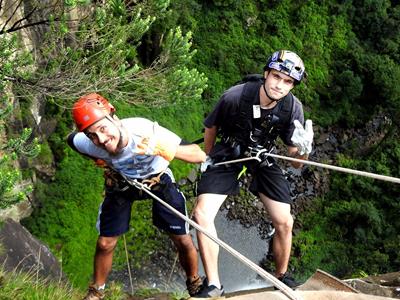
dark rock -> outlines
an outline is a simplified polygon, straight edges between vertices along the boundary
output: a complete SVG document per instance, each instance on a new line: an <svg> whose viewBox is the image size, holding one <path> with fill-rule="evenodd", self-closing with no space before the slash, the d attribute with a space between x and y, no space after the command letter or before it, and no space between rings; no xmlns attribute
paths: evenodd
<svg viewBox="0 0 400 300"><path fill-rule="evenodd" d="M194 168L193 168L188 175L187 178L190 182L190 183L194 183L195 182L197 178L198 170L197 170Z"/></svg>
<svg viewBox="0 0 400 300"><path fill-rule="evenodd" d="M34 272L34 274L38 273L42 278L58 280L61 279L65 280L59 263L54 255L50 251L48 247L35 238L20 224L8 218L2 226L0 233L0 239L2 252L0 254L0 264L3 265L5 270L11 272L15 271Z"/></svg>

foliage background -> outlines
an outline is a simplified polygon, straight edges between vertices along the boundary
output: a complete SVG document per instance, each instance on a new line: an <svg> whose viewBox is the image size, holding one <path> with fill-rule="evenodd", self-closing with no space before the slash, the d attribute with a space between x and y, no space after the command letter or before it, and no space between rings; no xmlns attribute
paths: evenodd
<svg viewBox="0 0 400 300"><path fill-rule="evenodd" d="M39 67L28 73L16 72L18 65L1 68L3 79L9 82L20 103L29 103L38 96L45 104L44 120L57 119L56 130L42 141L57 169L56 178L38 183L35 192L40 205L31 217L23 222L32 232L51 246L62 261L63 267L75 285L85 287L91 272L91 260L96 234L93 226L101 198L102 181L100 171L66 147L65 137L73 128L68 109L77 96L86 91L98 90L115 102L120 117L141 116L155 120L190 141L200 137L203 115L208 112L224 90L246 74L261 72L268 56L277 49L292 49L304 59L308 75L307 83L297 86L295 92L304 104L306 116L322 127L360 128L377 113L386 115L392 121L383 142L359 156L354 155L364 145L357 145L336 157L342 166L399 177L400 144L398 135L400 108L399 26L400 6L395 1L379 0L318 1L216 0L135 1L129 2L113 0L102 6L98 3L92 19L81 18L78 27L70 22L67 11L76 4L84 11L87 4L71 1L49 21L48 41L38 52L31 51L31 57L40 59ZM398 210L399 186L357 177L336 174L332 176L330 190L322 197L314 201L313 208L297 217L303 228L295 238L291 264L298 275L305 278L318 267L340 277L347 277L399 270L400 256L398 249L400 226L395 214ZM154 245L150 239L158 234L150 224L147 202L136 207L129 238L138 241L131 245L137 264ZM174 163L173 168L178 178L185 175L192 166ZM32 120L25 114L19 117L26 126L32 126Z"/></svg>

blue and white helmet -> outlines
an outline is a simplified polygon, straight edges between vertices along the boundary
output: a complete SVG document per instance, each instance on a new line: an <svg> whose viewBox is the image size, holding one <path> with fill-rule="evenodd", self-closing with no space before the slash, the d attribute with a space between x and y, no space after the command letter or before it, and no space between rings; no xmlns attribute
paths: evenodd
<svg viewBox="0 0 400 300"><path fill-rule="evenodd" d="M273 53L269 58L265 67L264 66L264 71L271 69L274 69L283 73L293 78L299 83L306 75L305 68L304 64L302 60L296 53L286 50L280 50Z"/></svg>

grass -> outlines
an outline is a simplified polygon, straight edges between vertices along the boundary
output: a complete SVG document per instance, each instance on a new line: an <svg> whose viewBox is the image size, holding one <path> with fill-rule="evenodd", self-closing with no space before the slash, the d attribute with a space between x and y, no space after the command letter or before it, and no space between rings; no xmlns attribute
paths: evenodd
<svg viewBox="0 0 400 300"><path fill-rule="evenodd" d="M7 272L0 268L0 299L5 300L12 300L16 299L27 300L46 300L59 299L57 300L79 299L83 297L81 293L73 290L72 287L60 282L53 282L49 280L37 278L36 272L23 272L17 271L11 272Z"/></svg>
<svg viewBox="0 0 400 300"><path fill-rule="evenodd" d="M81 300L84 296L86 292L72 287L70 284L64 282L40 278L35 270L27 272L21 271L15 271L11 272L5 271L3 267L0 266L0 299L5 300ZM161 299L156 296L162 294L162 299L178 300L182 299L186 299L188 295L185 291L180 292L178 291L169 294L163 293L158 289L146 288L142 288L135 292L134 299L124 292L121 284L111 282L106 289L106 300L125 300L146 298L155 294L155 299Z"/></svg>

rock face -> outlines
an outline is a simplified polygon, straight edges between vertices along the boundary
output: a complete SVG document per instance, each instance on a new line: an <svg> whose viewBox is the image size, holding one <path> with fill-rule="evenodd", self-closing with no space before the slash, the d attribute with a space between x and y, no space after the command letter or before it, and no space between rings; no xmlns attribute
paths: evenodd
<svg viewBox="0 0 400 300"><path fill-rule="evenodd" d="M5 209L0 210L0 221L5 221L3 220L11 219L17 222L22 219L29 216L31 213L33 209L31 204L29 200L27 200L18 203L12 206Z"/></svg>
<svg viewBox="0 0 400 300"><path fill-rule="evenodd" d="M400 272L391 272L393 273L381 274L383 275L369 276L364 278L352 279L344 280L349 284L358 290L366 294L389 297L400 299Z"/></svg>
<svg viewBox="0 0 400 300"><path fill-rule="evenodd" d="M21 225L9 218L2 226L0 233L0 263L6 271L25 271L32 272L36 275L37 271L41 277L54 280L65 279L58 261L50 251L48 247L35 238Z"/></svg>

